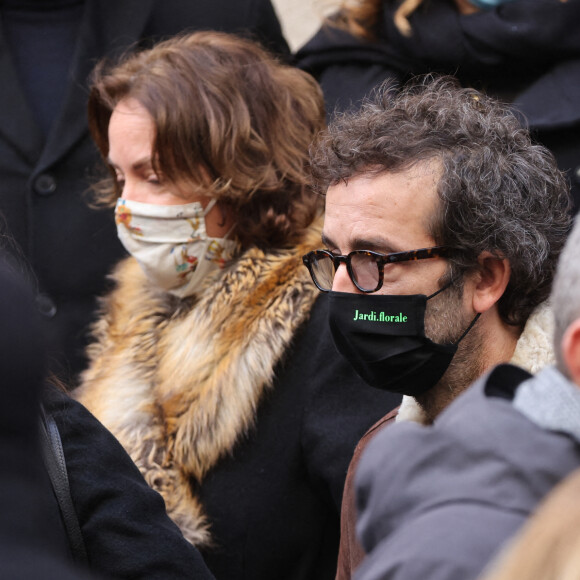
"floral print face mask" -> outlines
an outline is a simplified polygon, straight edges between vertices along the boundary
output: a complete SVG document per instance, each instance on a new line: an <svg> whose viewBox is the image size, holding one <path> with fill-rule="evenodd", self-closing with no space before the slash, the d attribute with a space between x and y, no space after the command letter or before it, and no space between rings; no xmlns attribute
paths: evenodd
<svg viewBox="0 0 580 580"><path fill-rule="evenodd" d="M119 198L115 210L115 216L118 236L125 248L138 262L149 280L158 287L178 297L183 298L197 293L205 278L214 271L222 269L234 259L239 251L239 244L231 239L209 237L206 232L205 217L215 204L216 200L212 200L204 210L200 201L182 205L166 205L148 204Z"/></svg>

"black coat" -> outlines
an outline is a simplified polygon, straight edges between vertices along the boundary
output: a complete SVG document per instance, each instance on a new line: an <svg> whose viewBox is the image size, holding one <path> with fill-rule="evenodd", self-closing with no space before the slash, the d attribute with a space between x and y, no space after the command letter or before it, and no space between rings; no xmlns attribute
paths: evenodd
<svg viewBox="0 0 580 580"><path fill-rule="evenodd" d="M0 32L0 208L8 230L15 238L39 279L38 306L50 321L50 340L54 353L63 363L62 371L78 371L84 364L85 333L94 309L96 295L104 292L106 274L124 253L116 233L111 211L96 211L88 207L86 190L94 178L98 155L89 135L86 118L87 80L95 63L106 55L113 55L137 43L143 44L188 29L217 29L229 32L249 31L278 53L288 51L278 21L269 0L86 0L76 53L73 57L71 80L62 110L45 142L21 89L1 27Z"/></svg>
<svg viewBox="0 0 580 580"><path fill-rule="evenodd" d="M236 447L231 459L218 463L199 488L200 497L211 521L216 546L201 551L208 566L218 579L285 580L331 580L335 577L338 555L340 507L347 469L358 440L379 417L400 403L401 396L370 387L363 383L335 348L328 324L327 295L321 295L312 309L311 317L296 334L292 351L284 362L277 366L275 387L258 408L255 428L243 442Z"/></svg>
<svg viewBox="0 0 580 580"><path fill-rule="evenodd" d="M453 0L436 0L425 2L410 18L412 36L404 37L393 24L393 13L400 3L389 0L383 0L383 13L375 42L366 42L331 27L323 27L297 54L298 65L313 74L321 82L329 111L344 110L372 92L373 88L388 78L400 82L413 75L435 72L456 75L464 85L473 86L514 104L515 109L522 112L534 136L554 153L561 169L569 173L576 210L580 209L580 35L578 31L580 20L580 3L555 0L515 0L492 10L469 15L460 15Z"/></svg>
<svg viewBox="0 0 580 580"><path fill-rule="evenodd" d="M71 494L87 553L90 571L105 578L156 579L172 580L180 578L209 580L213 578L198 551L184 539L179 529L166 514L164 502L160 495L150 488L128 455L116 439L79 403L59 391L49 389L45 402L45 409L54 418L60 433L67 469ZM44 494L51 500L52 512L51 542L57 542L63 557L70 554L70 545L48 479L44 478Z"/></svg>
<svg viewBox="0 0 580 580"><path fill-rule="evenodd" d="M196 302L170 300L149 281L133 257L120 264L115 275L118 286L106 300L95 347L91 349L92 363L75 395L117 436L147 479L165 497L169 513L187 537L199 548L210 570L219 580L334 580L337 564L340 508L346 472L356 444L368 427L400 402L400 396L366 386L334 346L328 322L328 297L317 291L300 259L304 252L320 243L320 229L314 225L298 247L266 252L249 247L227 271L208 280L203 294ZM202 533L207 520L209 533Z"/></svg>
<svg viewBox="0 0 580 580"><path fill-rule="evenodd" d="M45 368L44 344L40 317L35 308L32 292L12 268L0 258L0 393L2 400L0 417L0 577L21 580L41 578L48 580L62 580L86 578L85 574L74 570L67 553L59 547L58 528L54 527L54 512L52 499L47 493L39 439L37 435L38 415L37 410Z"/></svg>

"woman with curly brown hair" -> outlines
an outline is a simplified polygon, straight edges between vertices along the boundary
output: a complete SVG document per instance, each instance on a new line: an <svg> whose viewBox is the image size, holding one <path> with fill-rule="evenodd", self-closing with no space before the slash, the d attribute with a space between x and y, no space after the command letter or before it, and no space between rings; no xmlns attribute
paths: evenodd
<svg viewBox="0 0 580 580"><path fill-rule="evenodd" d="M151 485L164 496L169 514L200 550L216 578L334 578L338 545L339 508L346 469L358 438L385 410L398 404L390 395L364 387L333 349L326 321L326 305L309 279L300 257L320 244L321 201L311 190L306 166L309 143L325 123L321 91L310 76L275 60L255 43L219 33L198 33L165 41L108 69L103 65L96 70L89 106L91 132L113 177L99 187L100 200L114 204L119 236L131 255L114 270L115 290L106 298L90 352L91 363L75 395L119 438Z"/></svg>

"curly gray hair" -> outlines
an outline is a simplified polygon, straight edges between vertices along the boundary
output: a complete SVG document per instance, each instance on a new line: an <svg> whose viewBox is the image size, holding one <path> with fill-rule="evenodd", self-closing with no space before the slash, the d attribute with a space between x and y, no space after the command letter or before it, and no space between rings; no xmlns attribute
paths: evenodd
<svg viewBox="0 0 580 580"><path fill-rule="evenodd" d="M364 103L360 110L339 115L327 130L321 133L311 148L311 170L320 191L325 192L329 186L361 174L404 171L419 163L436 160L441 164L442 174L438 187L441 211L432 219L431 232L437 244L457 248L458 252L451 260L451 275L455 278L477 269L479 255L485 251L509 260L511 271L510 281L498 304L499 314L506 323L523 327L532 310L548 297L558 257L570 227L570 197L568 183L547 148L532 143L529 132L507 106L475 90L460 87L455 78L429 75L415 80L399 90L387 83L376 92L375 98Z"/></svg>
<svg viewBox="0 0 580 580"><path fill-rule="evenodd" d="M576 223L564 247L559 260L553 285L551 300L555 323L554 336L554 347L558 368L565 375L570 376L562 357L561 346L563 337L570 324L580 317L580 294L578 290L580 286L580 222L576 219Z"/></svg>

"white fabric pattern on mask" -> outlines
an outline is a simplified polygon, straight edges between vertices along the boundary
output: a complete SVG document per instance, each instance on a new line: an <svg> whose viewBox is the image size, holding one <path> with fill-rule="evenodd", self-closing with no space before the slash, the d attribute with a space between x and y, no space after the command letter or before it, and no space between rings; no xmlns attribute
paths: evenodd
<svg viewBox="0 0 580 580"><path fill-rule="evenodd" d="M115 218L118 236L125 248L138 262L149 280L158 287L181 298L195 294L207 275L218 269L222 269L238 254L239 246L233 239L209 237L206 232L205 217L216 203L214 198L204 210L200 201L182 205L166 205L148 204L119 198L115 210Z"/></svg>

